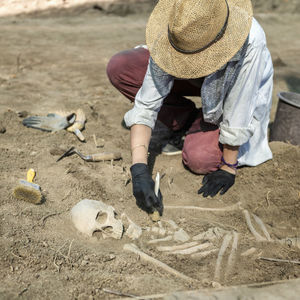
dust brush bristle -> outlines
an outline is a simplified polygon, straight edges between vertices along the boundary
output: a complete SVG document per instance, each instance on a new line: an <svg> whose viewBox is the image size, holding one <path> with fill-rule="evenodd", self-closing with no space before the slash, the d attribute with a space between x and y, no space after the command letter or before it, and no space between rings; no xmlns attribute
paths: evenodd
<svg viewBox="0 0 300 300"><path fill-rule="evenodd" d="M42 196L41 192L33 188L28 187L24 186L19 186L15 188L13 192L13 195L16 199L28 202L35 204L37 204L41 203L42 197Z"/></svg>

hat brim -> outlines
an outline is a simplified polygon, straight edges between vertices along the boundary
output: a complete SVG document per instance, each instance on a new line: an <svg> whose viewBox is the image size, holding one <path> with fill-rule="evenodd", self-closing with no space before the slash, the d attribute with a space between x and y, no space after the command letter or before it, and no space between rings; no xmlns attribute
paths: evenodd
<svg viewBox="0 0 300 300"><path fill-rule="evenodd" d="M222 38L203 51L195 54L184 54L179 52L173 48L168 39L168 29L169 13L173 4L173 0L160 0L154 9L148 21L146 29L146 41L151 57L159 67L169 74L179 78L197 78L206 76L215 72L227 63L238 51L244 43L250 31L253 15L252 5L250 0L227 0L229 8L229 17L226 30Z"/></svg>

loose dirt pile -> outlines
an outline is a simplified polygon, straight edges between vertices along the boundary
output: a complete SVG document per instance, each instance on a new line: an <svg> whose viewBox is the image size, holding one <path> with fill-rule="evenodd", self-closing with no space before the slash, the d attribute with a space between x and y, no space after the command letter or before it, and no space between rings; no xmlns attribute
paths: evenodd
<svg viewBox="0 0 300 300"><path fill-rule="evenodd" d="M129 173L130 163L129 134L120 124L124 114L132 105L110 85L106 76L106 65L112 55L119 51L133 47L144 42L144 32L148 14L144 13L125 16L109 15L91 8L75 14L69 13L8 17L0 19L1 30L0 57L0 170L2 177L0 189L0 299L15 299L21 297L25 299L109 299L117 297L102 290L107 289L137 295L155 294L223 285L227 286L296 278L300 276L300 265L260 260L262 256L276 259L297 260L300 253L294 238L299 237L300 216L299 177L300 147L278 142L270 143L275 158L255 168L240 168L235 186L222 196L207 200L196 194L201 184L202 177L191 174L183 168L180 157L156 156L153 172L163 174L161 185L165 206L183 205L210 208L222 208L238 204L233 211L201 211L193 209L165 208L163 220L172 220L190 236L189 242L196 242L191 238L203 232L208 232L197 244L211 243L200 252L217 249L205 257L169 253L156 247L179 245L183 243L172 240L156 244L148 242L153 239L167 237L161 232L146 231L154 225L145 214L136 207L132 193ZM144 229L141 238L134 242L141 250L194 280L186 281L140 259L134 254L122 251L125 243L133 243L125 234L121 240L105 239L99 233L90 238L77 232L70 220L69 210L83 198L100 200L114 207L119 217L124 212L137 224ZM299 15L264 15L256 15L266 31L275 66L274 104L272 110L272 121L276 110L276 93L281 90L298 91L300 63L298 52L300 41L294 37L300 26ZM48 133L24 127L21 120L27 115L43 115L58 110L75 110L82 107L87 117L86 128L83 132L88 143L80 143L73 134L66 131ZM19 202L12 197L12 191L20 178L25 179L28 168L34 168L37 173L36 181L42 188L46 201L41 205ZM62 148L66 150L73 145L86 154L107 151L122 152L123 160L111 162L85 162L77 156L67 157L56 163ZM246 224L245 209L249 212L252 224L264 240L257 241ZM233 231L238 233L237 247L231 269L226 266L234 241ZM231 239L219 265L217 256L227 233ZM261 219L270 235L271 242L256 221L254 215ZM96 148L93 135L102 140L102 148ZM169 231L176 230L163 222L163 227Z"/></svg>

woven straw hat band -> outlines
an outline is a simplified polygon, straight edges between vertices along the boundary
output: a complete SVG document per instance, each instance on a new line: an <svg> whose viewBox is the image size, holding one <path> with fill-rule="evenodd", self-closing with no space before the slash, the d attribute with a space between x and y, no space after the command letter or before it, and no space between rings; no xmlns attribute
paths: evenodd
<svg viewBox="0 0 300 300"><path fill-rule="evenodd" d="M168 38L171 45L177 51L186 54L193 54L201 52L219 40L223 35L226 30L229 14L229 7L226 0L195 1L191 0L180 0L176 1L175 0L169 16L168 31Z"/></svg>

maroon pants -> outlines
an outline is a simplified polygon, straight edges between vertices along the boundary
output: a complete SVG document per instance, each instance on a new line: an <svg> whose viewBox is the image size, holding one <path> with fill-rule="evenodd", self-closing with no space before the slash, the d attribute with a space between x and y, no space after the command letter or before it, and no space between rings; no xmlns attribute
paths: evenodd
<svg viewBox="0 0 300 300"><path fill-rule="evenodd" d="M202 111L197 109L192 101L184 97L187 96L200 96L200 88L194 86L187 80L175 80L174 85L170 93L165 99L158 115L158 119L168 127L174 131L176 131L184 128L188 129L188 133L185 139L182 153L183 163L192 171L198 174L204 174L216 170L221 158L222 153L219 141L219 130L217 126L204 122ZM142 85L148 64L149 54L148 49L140 48L121 52L113 56L109 62L107 68L107 74L112 84L126 97L133 102L138 91Z"/></svg>

